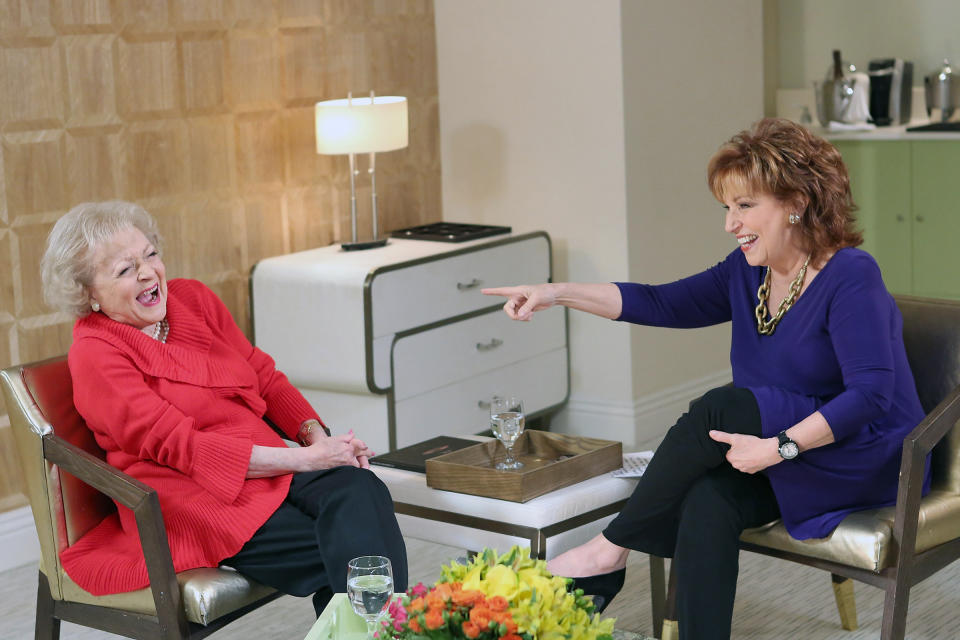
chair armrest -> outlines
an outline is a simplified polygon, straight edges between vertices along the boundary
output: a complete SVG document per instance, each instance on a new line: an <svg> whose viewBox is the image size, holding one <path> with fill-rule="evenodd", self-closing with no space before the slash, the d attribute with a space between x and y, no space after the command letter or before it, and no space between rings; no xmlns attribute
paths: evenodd
<svg viewBox="0 0 960 640"><path fill-rule="evenodd" d="M185 638L189 634L188 625L181 603L181 598L156 490L122 472L96 457L51 433L43 435L44 458L121 504L131 509L134 513L157 613L161 623L168 628L180 628Z"/></svg>
<svg viewBox="0 0 960 640"><path fill-rule="evenodd" d="M911 431L905 439L905 443L916 441L925 453L929 453L950 430L960 418L960 386L958 386L942 401L934 408L920 424Z"/></svg>
<svg viewBox="0 0 960 640"><path fill-rule="evenodd" d="M44 458L121 504L133 510L154 490L147 485L123 473L95 456L51 433L43 435L43 450Z"/></svg>
<svg viewBox="0 0 960 640"><path fill-rule="evenodd" d="M896 566L901 573L909 571L912 564L908 560L914 554L918 527L919 509L922 496L922 489L928 455L939 442L947 435L960 419L960 387L957 387L926 416L907 436L904 440L894 521L893 536L898 545ZM906 584L909 584L909 576L904 576Z"/></svg>

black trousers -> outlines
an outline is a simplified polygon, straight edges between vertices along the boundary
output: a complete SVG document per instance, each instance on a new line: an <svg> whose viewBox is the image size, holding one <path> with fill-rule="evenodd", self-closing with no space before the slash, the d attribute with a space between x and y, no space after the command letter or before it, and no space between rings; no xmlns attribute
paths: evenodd
<svg viewBox="0 0 960 640"><path fill-rule="evenodd" d="M761 419L755 398L749 390L730 387L713 389L696 401L668 432L624 508L603 532L606 538L617 545L663 557L673 558L677 572L677 608L680 640L729 639L739 563L738 538L744 529L776 520L781 514L769 482L764 474L745 474L734 469L724 458L729 446L712 440L707 433L712 429L761 437Z"/></svg>
<svg viewBox="0 0 960 640"><path fill-rule="evenodd" d="M346 466L327 470L294 474L287 498L237 554L220 563L234 568L249 577L290 595L305 596L313 593L313 605L318 616L335 592L345 592L347 565L350 559L366 555L382 555L391 559L396 592L407 589L407 563L405 546L394 514L392 500L387 488L372 471Z"/></svg>

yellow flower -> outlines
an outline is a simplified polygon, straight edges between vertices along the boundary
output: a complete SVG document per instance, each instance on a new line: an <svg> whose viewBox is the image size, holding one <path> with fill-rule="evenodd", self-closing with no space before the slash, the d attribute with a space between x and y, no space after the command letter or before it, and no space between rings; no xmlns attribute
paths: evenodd
<svg viewBox="0 0 960 640"><path fill-rule="evenodd" d="M475 590L484 591L481 585L482 579L482 571L483 567L479 566L476 566L469 569L465 574L462 581L463 583L462 590Z"/></svg>
<svg viewBox="0 0 960 640"><path fill-rule="evenodd" d="M516 573L507 566L498 564L487 571L485 577L486 587L484 590L487 596L495 596L499 595L504 597L508 600L512 600L517 594L519 583Z"/></svg>

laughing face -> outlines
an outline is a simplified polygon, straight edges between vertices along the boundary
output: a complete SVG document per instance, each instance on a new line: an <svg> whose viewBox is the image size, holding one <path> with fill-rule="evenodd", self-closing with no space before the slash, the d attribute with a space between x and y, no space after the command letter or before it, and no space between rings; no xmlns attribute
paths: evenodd
<svg viewBox="0 0 960 640"><path fill-rule="evenodd" d="M101 312L116 321L142 329L148 329L166 316L167 286L164 265L157 250L138 228L130 227L117 232L106 242L95 250L93 256L95 271L90 291L92 301L99 303Z"/></svg>
<svg viewBox="0 0 960 640"><path fill-rule="evenodd" d="M806 255L799 243L799 234L794 225L789 224L789 216L794 210L770 195L752 195L740 193L727 196L724 201L724 206L727 210L725 221L725 230L734 235L749 264L753 266L769 266L777 272L795 271L797 262L802 262Z"/></svg>

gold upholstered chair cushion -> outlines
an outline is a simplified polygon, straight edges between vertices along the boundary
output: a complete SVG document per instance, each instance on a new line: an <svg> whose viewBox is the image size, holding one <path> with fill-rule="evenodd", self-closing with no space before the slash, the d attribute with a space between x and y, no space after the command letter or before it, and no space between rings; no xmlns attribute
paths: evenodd
<svg viewBox="0 0 960 640"><path fill-rule="evenodd" d="M892 566L897 551L893 536L895 508L890 507L855 512L847 516L830 535L824 538L797 540L791 537L780 520L755 528L745 530L741 536L741 541L765 547L844 564L879 573L883 569ZM919 523L915 551L921 553L960 536L960 496L951 492L933 490L920 502Z"/></svg>
<svg viewBox="0 0 960 640"><path fill-rule="evenodd" d="M186 618L190 622L206 626L226 615L243 608L275 593L274 589L256 582L231 569L225 568L198 568L177 573L176 578L180 588L181 602ZM60 576L63 600L67 601L119 609L154 616L157 611L151 588L104 596L93 596L74 583L64 572Z"/></svg>

